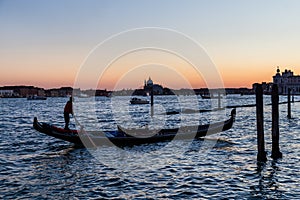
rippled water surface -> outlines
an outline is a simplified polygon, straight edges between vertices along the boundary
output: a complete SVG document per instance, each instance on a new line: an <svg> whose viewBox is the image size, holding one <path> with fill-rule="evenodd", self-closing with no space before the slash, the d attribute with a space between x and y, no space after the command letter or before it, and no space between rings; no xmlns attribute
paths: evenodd
<svg viewBox="0 0 300 200"><path fill-rule="evenodd" d="M265 106L265 135L268 160L264 165L258 165L256 161L257 152L255 107L237 108L237 117L232 129L210 136L204 140L191 141L187 140L176 140L169 143L148 144L121 149L117 147L100 147L96 149L79 148L70 143L66 142L41 134L32 128L33 117L37 116L39 120L51 123L62 127L64 124L62 110L68 98L49 98L44 101L28 101L24 99L0 99L1 138L0 143L0 199L7 199L140 199L151 198L186 199L300 199L300 136L299 132L300 103L292 103L292 113L293 119L287 120L286 104L280 105L280 148L284 158L276 161L270 158L271 150L271 106ZM218 100L203 100L196 97L186 96L178 97L155 97L155 115L151 119L148 105L128 105L129 97L124 97L75 99L74 108L79 119L86 129L115 130L117 124L129 127L179 127L183 125L203 124L216 121L221 121L229 117L230 109L223 111L195 114L165 115L166 111L190 109L194 110L215 108ZM232 105L251 104L255 103L255 96L247 96L229 95L221 101L223 105ZM270 103L270 97L265 95L265 103ZM281 101L285 101L287 97L281 97ZM76 124L72 124L71 128L76 128Z"/></svg>

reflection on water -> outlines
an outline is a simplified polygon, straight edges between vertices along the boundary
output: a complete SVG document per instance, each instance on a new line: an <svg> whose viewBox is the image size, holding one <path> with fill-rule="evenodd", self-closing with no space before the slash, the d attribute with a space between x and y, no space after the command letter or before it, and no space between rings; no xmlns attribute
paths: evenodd
<svg viewBox="0 0 300 200"><path fill-rule="evenodd" d="M187 141L174 141L167 143L149 144L122 149L115 147L106 147L95 149L78 148L72 144L43 135L33 130L32 125L33 116L37 116L41 121L46 121L62 127L64 123L62 111L67 98L49 98L45 101L27 101L23 99L0 99L1 104L0 117L1 122L0 127L1 136L0 145L0 199L7 199L118 199L154 199L158 198L177 199L300 199L300 140L299 129L300 107L299 103L292 104L292 120L286 119L286 105L280 105L280 148L283 154L283 158L274 162L268 152L268 161L262 165L258 165L256 161L256 129L255 108L237 108L237 118L232 129L212 136L205 140ZM148 118L149 112L146 107L136 106L128 106L123 97L118 97L114 100L117 107L112 110L111 98L97 98L95 106L89 105L86 99L76 101L83 104L86 112L95 110L94 115L78 114L80 119L84 122L86 127L92 129L98 128L102 130L115 130L118 123L128 127L146 124L156 126L178 126L182 124L189 125L197 123L202 124L212 121L221 121L228 117L229 111L199 114L199 116L192 114L165 115L166 111L185 109L195 109L194 105L190 106L188 97L172 100L172 97L160 97L156 98L158 116L156 121ZM255 102L254 96L245 96L229 95L222 104L232 105L251 104ZM265 127L266 151L271 149L271 116L270 107L265 106ZM197 109L208 109L213 104L208 100L198 99ZM264 102L269 103L270 99L267 95Z"/></svg>
<svg viewBox="0 0 300 200"><path fill-rule="evenodd" d="M257 175L259 179L258 184L250 187L252 191L251 193L252 193L253 198L270 199L282 199L284 198L283 191L281 191L279 182L278 181L278 173L281 169L276 165L279 164L278 161L271 161L268 163L257 163Z"/></svg>

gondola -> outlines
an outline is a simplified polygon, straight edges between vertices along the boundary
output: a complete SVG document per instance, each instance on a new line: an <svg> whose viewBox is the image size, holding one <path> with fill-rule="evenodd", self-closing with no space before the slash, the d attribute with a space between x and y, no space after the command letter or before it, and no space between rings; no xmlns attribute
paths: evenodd
<svg viewBox="0 0 300 200"><path fill-rule="evenodd" d="M27 97L27 100L45 100L48 98L44 96L31 95Z"/></svg>
<svg viewBox="0 0 300 200"><path fill-rule="evenodd" d="M79 130L66 130L62 128L57 127L48 123L40 122L34 116L33 126L36 130L47 135L63 140L79 145L87 147L94 147L104 145L114 145L122 147L142 144L149 143L155 143L167 141L170 141L174 139L195 139L220 132L228 130L231 128L235 119L236 111L234 108L231 112L231 117L227 120L210 124L195 126L186 126L178 128L156 130L142 129L126 129L122 127L118 127L118 129L113 131L85 131L83 127Z"/></svg>

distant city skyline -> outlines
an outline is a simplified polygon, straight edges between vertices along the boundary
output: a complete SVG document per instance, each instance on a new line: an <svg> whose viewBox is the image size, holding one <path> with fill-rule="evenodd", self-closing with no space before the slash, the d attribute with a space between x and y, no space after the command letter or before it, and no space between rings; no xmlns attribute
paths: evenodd
<svg viewBox="0 0 300 200"><path fill-rule="evenodd" d="M205 86L201 87L190 87L192 88L184 87L169 87L160 82L153 81L150 75L148 78L143 78L145 79L138 81L141 82L137 85L132 87L121 87L112 89L106 88L102 88L100 84L96 89L91 87L89 88L74 87L74 85L59 85L51 87L43 87L42 85L24 84L6 84L0 85L0 88L5 87L17 87L21 86L30 87L34 87L43 89L47 90L65 88L71 88L85 90L105 90L109 91L126 90L131 90L140 89L144 87L146 82L150 79L155 84L157 84L168 88L177 90L184 89L202 89L206 88L211 89ZM279 66L277 66L276 74L274 72L271 77L272 81L258 81L251 83L250 87L245 86L229 87L219 87L222 88L228 88L226 89L233 88L239 89L244 88L251 89L253 88L253 84L262 83L272 83L273 81L273 77L274 75L278 74L278 70L280 70ZM285 69L281 69L283 72L288 70L294 72L288 68L283 68ZM300 76L296 72L294 75L296 76ZM217 88L210 88L213 89L219 89Z"/></svg>
<svg viewBox="0 0 300 200"><path fill-rule="evenodd" d="M234 0L223 1L217 0L208 1L204 0L181 1L177 0L155 1L112 1L106 0L68 1L64 0L45 1L29 0L19 1L1 0L0 5L0 21L1 25L0 48L0 86L11 85L32 85L48 89L75 85L81 68L90 53L96 46L114 35L133 29L147 27L155 27L177 31L189 37L202 47L207 56L215 66L216 71L222 80L225 88L237 88L244 87L251 88L253 83L260 82L271 82L278 65L282 70L288 69L300 74L300 28L299 1L295 0L238 1ZM130 47L130 41L124 40L108 45L98 59L112 58L110 68L98 77L98 83L91 82L94 71L107 67L96 65L81 81L82 89L88 89L96 85L98 89L105 89L112 90L124 88L135 88L143 85L143 80L150 76L155 82L174 89L187 88L205 88L210 77L204 76L207 69L205 61L202 66L202 70L194 71L189 59L185 60L183 54L174 54L168 49L164 51L137 51L116 59L115 53L121 46ZM175 39L169 45L182 51L184 44ZM185 51L190 56L196 58L200 55L193 51L189 52Z"/></svg>

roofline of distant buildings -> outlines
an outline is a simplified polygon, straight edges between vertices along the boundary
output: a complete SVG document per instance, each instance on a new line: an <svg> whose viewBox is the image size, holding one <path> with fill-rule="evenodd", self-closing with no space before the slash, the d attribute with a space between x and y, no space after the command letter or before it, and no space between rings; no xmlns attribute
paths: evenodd
<svg viewBox="0 0 300 200"><path fill-rule="evenodd" d="M111 91L104 89L88 89L82 90L79 88L65 87L46 89L40 87L32 86L20 85L15 86L0 86L0 97L20 97L22 98L35 95L39 96L54 97L66 97L74 95L75 96L85 95L88 96L110 96L113 92L113 95L117 96L132 95L141 95L141 93L134 93L137 91L142 90L146 90L146 88L142 89L124 89L115 91ZM188 89L171 89L162 87L165 93L155 94L158 95L167 95L174 94L173 91L177 94L182 94L186 95L191 94L202 94L214 91L216 92L225 89L221 88L210 89L206 88ZM225 88L226 94L253 94L253 90L245 87L239 88Z"/></svg>
<svg viewBox="0 0 300 200"><path fill-rule="evenodd" d="M57 88L45 89L40 87L23 85L9 86L0 86L0 97L26 97L35 95L39 96L54 97L81 96L110 96L113 94L114 96L137 95L147 95L151 92L151 88L153 88L152 91L155 95L175 95L181 94L185 95L214 93L221 92L228 94L254 94L258 83L252 84L252 88L241 87L237 88L229 87L231 88L218 88L210 89L206 88L188 89L175 89L165 88L158 84L154 84L150 77L149 77L148 81L144 80L144 87L141 89L125 89L114 91L109 91L105 89L88 89L82 90L79 88L75 88L68 86ZM288 89L292 89L294 94L300 94L300 76L295 74L290 70L285 69L280 75L280 70L278 66L276 73L273 77L273 82L261 82L265 94L270 94L271 92L272 86L274 83L278 84L279 94L286 94Z"/></svg>
<svg viewBox="0 0 300 200"><path fill-rule="evenodd" d="M0 97L26 97L34 95L52 97L62 97L69 96L73 95L78 96L82 95L87 96L110 96L113 92L113 95L117 96L134 95L147 95L150 91L151 87L155 95L168 95L181 94L185 95L192 94L197 94L212 93L221 92L225 90L226 94L254 94L258 83L252 84L252 88L241 87L237 88L230 87L230 88L219 88L210 89L206 88L190 89L173 89L165 88L158 84L154 84L150 77L149 77L148 81L144 80L144 87L141 89L125 89L114 91L109 91L105 89L90 89L82 90L79 88L73 88L69 86L66 86L58 88L45 89L40 87L32 86L21 85L13 86L0 86ZM271 93L273 83L278 85L279 93L285 95L290 88L292 93L300 95L300 75L294 75L293 71L285 69L281 74L278 66L276 72L276 73L273 77L273 82L261 82L265 94Z"/></svg>

